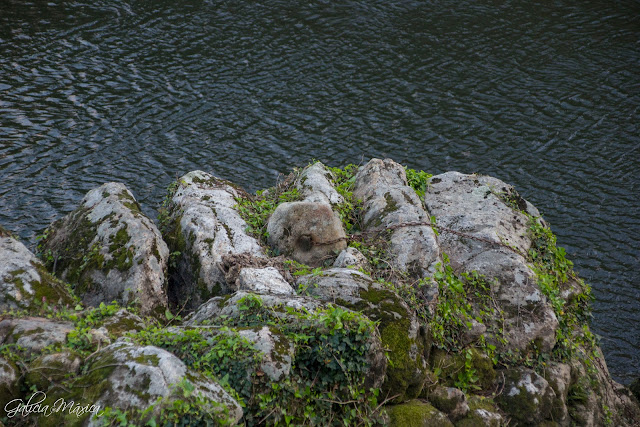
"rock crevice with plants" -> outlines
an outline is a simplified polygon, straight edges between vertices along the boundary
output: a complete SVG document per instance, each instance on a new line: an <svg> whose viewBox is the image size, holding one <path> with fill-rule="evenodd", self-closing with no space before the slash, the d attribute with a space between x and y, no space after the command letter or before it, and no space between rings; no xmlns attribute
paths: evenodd
<svg viewBox="0 0 640 427"><path fill-rule="evenodd" d="M437 176L403 167L390 159L373 159L364 165L333 168L316 162L287 176L273 187L251 195L232 183L201 171L189 172L171 184L155 225L140 209L133 195L121 184L111 182L89 192L77 209L42 232L35 256L9 232L0 228L0 311L0 420L6 425L220 425L563 426L638 425L640 410L636 394L611 379L596 337L589 329L590 288L576 274L541 214L511 186L493 177L448 172ZM13 413L5 404L39 392L47 393L42 404L54 408L60 400L101 407L95 411L63 407L49 416Z"/></svg>

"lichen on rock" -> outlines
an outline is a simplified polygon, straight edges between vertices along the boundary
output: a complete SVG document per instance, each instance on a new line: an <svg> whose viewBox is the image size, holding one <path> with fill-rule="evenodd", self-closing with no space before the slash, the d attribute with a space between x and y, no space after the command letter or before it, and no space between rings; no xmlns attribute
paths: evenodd
<svg viewBox="0 0 640 427"><path fill-rule="evenodd" d="M122 183L108 183L88 192L77 209L51 225L45 232L45 237L39 246L39 251L48 261L47 265L53 272L72 284L75 291L85 304L96 306L102 302L109 303L114 300L124 305L130 304L139 306L143 314L162 314L167 307L166 272L169 252L155 224L142 213L136 200Z"/></svg>

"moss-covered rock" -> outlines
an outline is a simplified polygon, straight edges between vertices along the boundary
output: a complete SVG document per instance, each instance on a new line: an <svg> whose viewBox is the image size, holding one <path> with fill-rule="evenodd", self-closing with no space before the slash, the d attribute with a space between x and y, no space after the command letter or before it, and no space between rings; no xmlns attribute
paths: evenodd
<svg viewBox="0 0 640 427"><path fill-rule="evenodd" d="M439 411L428 403L418 400L412 400L403 404L388 406L386 410L389 417L389 427L453 427L453 425L446 415Z"/></svg>
<svg viewBox="0 0 640 427"><path fill-rule="evenodd" d="M0 311L19 310L25 310L33 314L39 313L47 305L55 305L60 306L75 305L76 300L69 287L49 273L38 259L20 242L8 235L0 237L0 292Z"/></svg>
<svg viewBox="0 0 640 427"><path fill-rule="evenodd" d="M456 427L477 427L481 426L492 427L499 427L504 425L504 419L493 400L479 396L472 396L468 399L469 411L467 416L461 419L456 422Z"/></svg>
<svg viewBox="0 0 640 427"><path fill-rule="evenodd" d="M436 348L432 350L429 364L432 369L438 369L440 373L440 377L444 385L450 386L454 386L458 378L458 374L466 368L466 364L467 352L450 353L445 350ZM467 349L471 356L469 368L473 370L476 380L473 385L487 391L493 389L497 375L491 360L481 349L476 348Z"/></svg>
<svg viewBox="0 0 640 427"><path fill-rule="evenodd" d="M6 404L14 399L20 398L20 371L17 366L13 362L0 356L0 417L4 417L6 413L4 408Z"/></svg>
<svg viewBox="0 0 640 427"><path fill-rule="evenodd" d="M382 388L383 393L389 396L396 396L396 402L400 402L418 397L426 381L426 369L425 350L426 340L424 330L420 328L415 314L396 293L379 282L375 282L367 275L352 269L330 268L320 274L301 276L296 283L305 288L310 295L321 300L335 303L350 309L360 311L372 320L380 322L379 326L380 336L390 362Z"/></svg>
<svg viewBox="0 0 640 427"><path fill-rule="evenodd" d="M193 412L205 409L213 418L219 417L232 423L237 422L242 416L242 410L239 404L219 385L215 381L187 368L183 362L171 353L153 346L137 346L123 339L103 349L92 357L80 376L74 379L62 390L53 391L47 395L46 403L51 404L62 397L66 401L74 400L79 405L92 404L100 407L100 411L109 409L106 414L122 411L130 421L142 425L154 418L160 425L163 417L170 418L171 412L184 410L182 403L197 403L205 408L194 407ZM48 418L42 417L38 419L40 425L49 425L54 422L70 425L87 420L94 415L88 412L79 417L68 411L59 411Z"/></svg>
<svg viewBox="0 0 640 427"><path fill-rule="evenodd" d="M66 379L74 377L78 374L82 361L81 356L70 350L66 350L62 352L43 355L39 357L29 364L25 380L28 385L35 386L37 390L46 392L50 386L62 383Z"/></svg>
<svg viewBox="0 0 640 427"><path fill-rule="evenodd" d="M119 183L107 183L87 193L79 207L68 215L52 224L45 232L45 237L38 248L48 262L47 266L69 282L85 304L97 306L102 302L108 303L114 300L124 305L137 304L143 314L163 315L167 307L166 272L169 252L157 228L150 219L143 215L134 197L124 185Z"/></svg>
<svg viewBox="0 0 640 427"><path fill-rule="evenodd" d="M516 421L524 425L535 425L544 421L550 419L553 407L553 402L555 398L555 393L547 381L542 377L530 369L520 367L507 370L502 372L504 374L503 391L496 399L501 409L505 411L508 415Z"/></svg>
<svg viewBox="0 0 640 427"><path fill-rule="evenodd" d="M460 389L449 387L436 387L429 395L428 401L439 410L448 415L450 419L454 421L465 417L469 411L469 406L467 402L466 395Z"/></svg>
<svg viewBox="0 0 640 427"><path fill-rule="evenodd" d="M67 339L67 335L74 329L74 325L70 322L60 321L54 321L45 318L29 317L23 318L6 318L0 321L0 342L6 345L13 344L18 348L23 356L28 356L40 353L44 349L48 347L63 346Z"/></svg>

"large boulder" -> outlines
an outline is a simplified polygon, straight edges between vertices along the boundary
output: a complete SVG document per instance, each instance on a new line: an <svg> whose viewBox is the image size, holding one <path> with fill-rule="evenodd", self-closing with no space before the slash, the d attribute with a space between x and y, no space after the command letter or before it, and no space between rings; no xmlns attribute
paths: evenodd
<svg viewBox="0 0 640 427"><path fill-rule="evenodd" d="M66 285L50 274L38 259L24 245L9 234L0 230L0 311L23 310L34 313L40 309L45 302L50 305L63 305L72 304L75 300Z"/></svg>
<svg viewBox="0 0 640 427"><path fill-rule="evenodd" d="M320 266L334 257L336 252L343 250L346 246L346 236L340 219L329 204L316 202L298 201L279 204L267 223L268 243L278 251L301 263L313 266Z"/></svg>
<svg viewBox="0 0 640 427"><path fill-rule="evenodd" d="M197 405L192 412L197 412L197 418L184 421L203 421L210 417L232 424L238 422L243 414L242 408L220 385L211 379L187 368L183 362L170 352L154 346L139 346L125 340L121 340L104 348L90 358L87 365L86 373L74 380L69 389L49 394L45 403L51 403L62 397L67 401L74 400L78 405L91 404L98 406L103 410L109 408L128 412L129 421L138 420L141 425L156 417L156 423L160 414L175 410L180 411L179 401L193 405L197 401ZM79 417L69 412L62 411L52 415L53 420L42 417L39 421L41 425L56 421L66 424L72 422L98 426L104 423L103 417L88 418L92 413L86 413Z"/></svg>
<svg viewBox="0 0 640 427"><path fill-rule="evenodd" d="M353 310L360 311L372 320L381 322L378 327L383 345L388 352L389 364L382 388L385 395L394 396L396 402L416 398L422 390L426 379L426 360L425 355L429 347L424 329L420 327L415 314L397 294L380 283L374 281L367 275L353 269L333 268L320 273L302 276L297 281L299 288L305 289L308 294L320 300L334 303Z"/></svg>
<svg viewBox="0 0 640 427"><path fill-rule="evenodd" d="M48 265L54 272L74 286L75 291L85 304L97 306L102 302L116 301L124 305L136 303L143 314L163 314L167 308L166 273L169 251L154 223L141 212L140 206L124 184L112 182L103 185L88 192L77 209L51 225L45 232L45 238L40 246L40 252L50 261Z"/></svg>
<svg viewBox="0 0 640 427"><path fill-rule="evenodd" d="M538 211L515 192L512 187L495 178L475 175L466 175L456 172L448 172L430 178L424 201L427 210L435 217L440 228L440 242L442 250L448 255L451 265L455 271L478 272L493 286L491 290L504 313L504 330L509 348L524 350L533 343L542 351L549 353L555 344L558 322L552 306L538 286L537 277L526 258L532 241L528 233L529 219L525 212L533 216L539 216Z"/></svg>
<svg viewBox="0 0 640 427"><path fill-rule="evenodd" d="M333 258L337 253L346 248L346 236L339 215L333 210L333 206L344 202L344 198L336 191L331 182L333 174L318 162L304 169L294 184L303 200L283 203L278 206L269 219L267 226L268 238L268 243L278 251L301 263L316 267L321 265Z"/></svg>
<svg viewBox="0 0 640 427"><path fill-rule="evenodd" d="M430 219L415 191L408 185L405 169L397 163L389 159L371 159L356 175L353 193L356 198L363 201L363 223L367 232L389 230L388 247L392 266L417 278L432 277L437 263L441 262L440 251L436 234L428 224ZM431 299L437 290L433 286L429 292Z"/></svg>
<svg viewBox="0 0 640 427"><path fill-rule="evenodd" d="M170 285L170 298L172 303L188 310L194 309L213 296L224 295L232 292L221 267L223 256L246 253L254 257L264 257L263 251L257 240L246 233L247 225L235 208L242 191L233 184L202 171L192 171L180 178L169 199L169 209L163 231L172 252L178 255L175 261L176 266Z"/></svg>

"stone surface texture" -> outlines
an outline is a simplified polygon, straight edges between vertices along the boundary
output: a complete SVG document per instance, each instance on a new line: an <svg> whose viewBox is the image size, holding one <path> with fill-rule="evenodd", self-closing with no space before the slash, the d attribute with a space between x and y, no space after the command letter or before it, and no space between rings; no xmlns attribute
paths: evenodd
<svg viewBox="0 0 640 427"><path fill-rule="evenodd" d="M384 238L389 241L388 250L392 258L393 266L418 278L431 277L435 271L436 264L441 261L438 239L430 226L426 225L408 226L394 229L390 227L413 222L425 222L429 223L430 219L415 191L408 185L404 168L390 159L373 159L357 172L353 193L356 198L363 201L363 221L366 230L390 230L390 236Z"/></svg>
<svg viewBox="0 0 640 427"><path fill-rule="evenodd" d="M231 290L225 279L221 266L223 256L228 255L245 253L255 257L264 257L263 250L257 240L246 233L247 224L240 216L235 207L242 191L227 181L221 179L202 171L192 171L181 177L170 202L170 214L176 247L171 247L172 251L180 252L177 262L176 280L172 284L171 297L179 307L185 305L187 310L194 309L213 296L229 294Z"/></svg>
<svg viewBox="0 0 640 427"><path fill-rule="evenodd" d="M112 181L88 192L77 209L51 225L48 230L48 235L41 250L55 259L56 273L73 285L77 295L87 304L97 306L102 302L109 303L114 300L124 305L134 303L138 304L143 314L163 313L167 306L166 273L169 252L155 224L140 211L140 207L131 193L123 184Z"/></svg>
<svg viewBox="0 0 640 427"><path fill-rule="evenodd" d="M505 314L505 328L509 347L524 350L534 341L539 342L542 350L548 352L555 346L558 321L548 300L537 285L537 277L524 256L531 246L531 240L527 233L529 219L524 213L506 204L503 198L515 194L512 187L497 179L489 177L448 172L431 178L425 196L425 205L430 214L436 217L437 225L472 237L468 237L442 230L439 237L442 249L449 257L451 265L455 270L467 272L476 271L483 275L490 282L496 281L492 290ZM538 215L537 210L523 199L517 198L530 215Z"/></svg>

